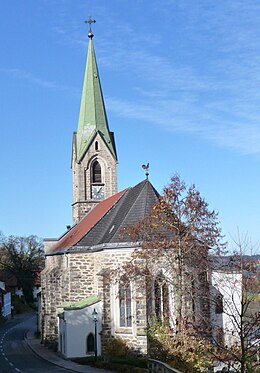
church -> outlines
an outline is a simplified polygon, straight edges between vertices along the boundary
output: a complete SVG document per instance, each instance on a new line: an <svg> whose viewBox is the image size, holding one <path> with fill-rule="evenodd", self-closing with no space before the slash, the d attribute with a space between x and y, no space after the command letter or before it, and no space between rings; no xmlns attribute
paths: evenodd
<svg viewBox="0 0 260 373"><path fill-rule="evenodd" d="M72 208L73 224L59 239L44 239L46 262L42 275L41 325L42 331L42 340L46 343L57 343L59 351L66 357L84 356L93 353L93 343L94 325L92 317L93 312L97 313L97 353L101 354L105 342L112 336L123 337L133 349L146 354L147 347L146 332L146 313L145 290L136 289L133 283L111 283L108 274L110 270L126 262L140 243L130 242L121 236L121 232L123 228L136 223L147 215L154 204L158 201L159 195L147 178L136 185L119 192L117 190L117 155L114 134L109 129L93 43L93 35L90 27L87 60L82 92L77 132L73 133L72 156L72 169L73 201Z"/></svg>
<svg viewBox="0 0 260 373"><path fill-rule="evenodd" d="M42 273L41 294L41 333L43 343L55 346L64 357L69 358L103 354L106 343L116 337L123 339L132 350L140 354L147 354L147 321L150 315L155 314L159 317L169 317L174 320L175 304L174 289L172 285L162 281L156 283L156 278L148 284L111 276L116 269L129 263L133 252L140 247L141 243L129 239L129 236L122 235L123 230L138 223L148 215L160 196L149 180L147 172L145 179L134 186L118 192L117 187L117 153L114 135L109 128L93 43L93 34L90 26L87 59L83 85L77 131L73 134L72 153L72 176L73 198L72 208L73 224L59 239L44 239L45 257L45 268ZM194 302L189 295L193 285L187 282L187 291L185 303L185 312L194 318ZM159 261L154 265L161 277L165 270ZM92 20L87 21L91 27ZM197 307L205 307L204 303ZM197 297L199 303L201 297ZM147 290L149 286L149 297Z"/></svg>

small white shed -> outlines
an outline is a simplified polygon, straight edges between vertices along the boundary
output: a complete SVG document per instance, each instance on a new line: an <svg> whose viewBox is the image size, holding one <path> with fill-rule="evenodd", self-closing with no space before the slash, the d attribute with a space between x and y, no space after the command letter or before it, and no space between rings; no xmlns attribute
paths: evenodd
<svg viewBox="0 0 260 373"><path fill-rule="evenodd" d="M65 358L71 358L95 355L95 348L98 356L101 354L101 339L100 334L102 330L102 311L100 297L94 295L75 303L64 303L60 309L58 314L59 320L59 338L58 349Z"/></svg>
<svg viewBox="0 0 260 373"><path fill-rule="evenodd" d="M0 282L0 312L3 317L7 318L11 317L11 293L6 291L5 288L5 282L1 281Z"/></svg>
<svg viewBox="0 0 260 373"><path fill-rule="evenodd" d="M231 346L237 343L239 339L239 329L238 327L240 318L242 299L242 273L234 271L213 271L212 276L212 285L216 292L212 294L214 297L214 294L218 297L221 297L221 309L217 311L218 306L218 302L213 303L215 310L212 310L211 315L211 319L213 327L214 328L222 329L225 342L226 345Z"/></svg>

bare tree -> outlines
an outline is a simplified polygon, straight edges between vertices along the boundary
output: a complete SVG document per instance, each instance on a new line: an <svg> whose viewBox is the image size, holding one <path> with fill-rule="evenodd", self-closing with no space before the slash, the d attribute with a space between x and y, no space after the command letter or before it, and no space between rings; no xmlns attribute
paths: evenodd
<svg viewBox="0 0 260 373"><path fill-rule="evenodd" d="M215 268L211 275L213 289L211 303L215 310L212 314L213 332L213 342L215 347L214 351L216 358L230 366L237 372L248 373L260 371L259 360L260 332L260 303L259 299L260 279L260 256L248 255L244 255L248 245L247 240L239 238L235 241L236 249L233 255L226 257L220 257L214 260Z"/></svg>
<svg viewBox="0 0 260 373"><path fill-rule="evenodd" d="M179 175L174 175L171 179L170 184L164 187L162 196L149 215L136 225L127 229L127 232L133 240L141 242L141 247L134 252L132 262L122 269L129 274L140 275L152 278L159 275L162 279L175 286L175 294L176 322L180 328L185 318L183 312L186 307L186 298L192 294L192 283L197 281L207 286L206 282L207 272L209 264L208 257L209 248L213 251L219 253L224 249L217 213L209 210L207 202L202 197L193 184L190 188L180 179ZM189 284L189 294L185 293ZM163 272L159 270L163 268Z"/></svg>
<svg viewBox="0 0 260 373"><path fill-rule="evenodd" d="M146 283L148 294L147 298L148 310L148 318L152 318L154 314L162 322L167 320L173 335L178 335L179 341L189 338L195 338L194 329L194 323L206 336L211 333L210 324L209 285L207 275L210 263L208 259L208 252L221 253L225 246L222 241L217 212L209 210L208 204L202 197L194 185L189 187L182 181L178 175L174 175L169 184L163 190L163 194L148 216L136 225L128 228L126 232L132 240L140 242L140 246L133 254L131 262L119 270L119 277L123 274L134 278L136 283L138 278L142 287Z"/></svg>
<svg viewBox="0 0 260 373"><path fill-rule="evenodd" d="M225 269L222 262L225 245L222 241L217 212L209 210L208 205L193 185L189 187L176 175L171 178L170 184L163 189L163 195L147 217L136 225L128 228L126 232L134 241L140 241L140 247L133 253L131 262L119 270L119 276L125 275L131 277L142 286L146 283L148 312L150 319L155 314L160 325L153 334L157 338L160 332L168 353L176 353L180 350L185 351L183 359L187 356L185 346L192 346L187 341L194 341L193 357L196 352L196 341L205 347L205 352L217 359L231 366L238 372L247 373L256 371L257 361L256 357L259 340L259 307L254 309L256 295L259 290L259 263L244 255L244 245L241 241L237 242L237 252L226 260L230 263ZM169 297L172 293L174 301L169 304ZM160 342L157 351L162 351L163 346ZM169 345L181 347L169 349ZM161 327L166 320L166 329ZM221 266L214 267L219 260ZM156 326L152 323L152 330ZM166 337L171 333L170 339ZM207 342L211 344L210 348Z"/></svg>
<svg viewBox="0 0 260 373"><path fill-rule="evenodd" d="M18 285L22 288L25 299L28 304L33 304L33 294L32 292L37 274L43 269L44 262L42 241L35 236L21 237L10 236L6 238L2 236L0 244L0 268L7 270L17 279Z"/></svg>

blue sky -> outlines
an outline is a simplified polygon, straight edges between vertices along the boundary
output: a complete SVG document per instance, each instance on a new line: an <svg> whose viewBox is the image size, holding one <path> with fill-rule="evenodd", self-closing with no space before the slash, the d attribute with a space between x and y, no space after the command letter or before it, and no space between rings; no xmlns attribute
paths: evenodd
<svg viewBox="0 0 260 373"><path fill-rule="evenodd" d="M90 14L97 22L93 27L95 48L110 128L115 132L119 160L118 173L119 189L136 184L144 178L142 163L150 162L150 179L159 192L176 171L189 184L194 183L208 202L211 209L218 210L223 231L229 239L237 234L237 229L249 236L256 247L260 240L259 218L260 192L260 4L259 0L159 0L136 0L132 2L124 0L39 0L13 0L0 2L0 43L1 47L0 72L1 155L0 170L1 175L0 192L0 230L6 235L24 235L33 234L43 237L55 237L60 235L71 221L71 171L70 167L72 132L76 130L87 48L87 26L83 22Z"/></svg>

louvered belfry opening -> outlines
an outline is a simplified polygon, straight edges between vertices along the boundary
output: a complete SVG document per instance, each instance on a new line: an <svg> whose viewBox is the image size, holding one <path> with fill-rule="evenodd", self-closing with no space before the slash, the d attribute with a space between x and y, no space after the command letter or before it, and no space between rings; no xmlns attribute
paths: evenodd
<svg viewBox="0 0 260 373"><path fill-rule="evenodd" d="M95 183L100 183L102 182L101 171L101 167L98 161L96 161L93 163L92 172L92 182Z"/></svg>

